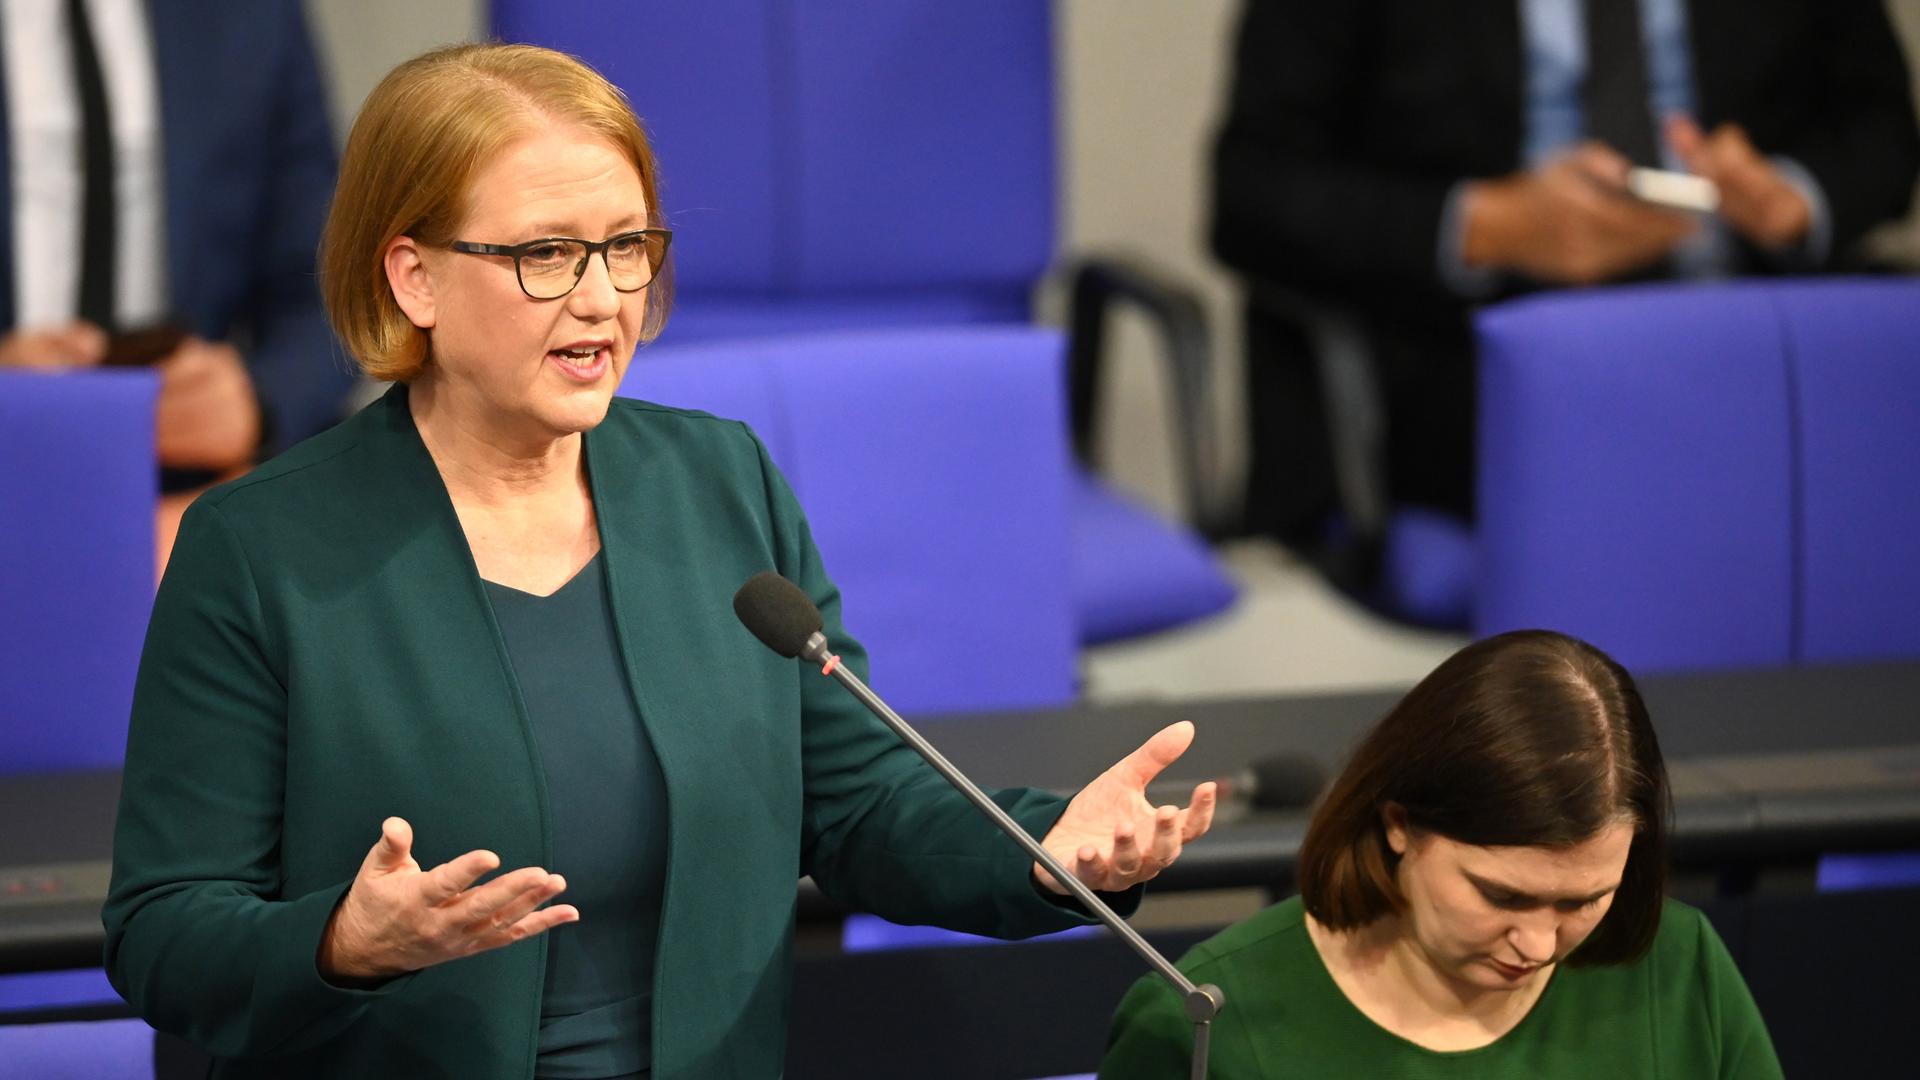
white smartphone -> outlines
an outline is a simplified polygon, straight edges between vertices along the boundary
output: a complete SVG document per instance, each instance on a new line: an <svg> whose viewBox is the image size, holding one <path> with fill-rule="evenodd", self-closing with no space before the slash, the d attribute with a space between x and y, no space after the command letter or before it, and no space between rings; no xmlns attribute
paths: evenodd
<svg viewBox="0 0 1920 1080"><path fill-rule="evenodd" d="M1719 204L1719 191L1712 181L1692 174L1638 167L1628 170L1627 189L1634 196L1643 201L1670 209L1706 214L1714 212Z"/></svg>

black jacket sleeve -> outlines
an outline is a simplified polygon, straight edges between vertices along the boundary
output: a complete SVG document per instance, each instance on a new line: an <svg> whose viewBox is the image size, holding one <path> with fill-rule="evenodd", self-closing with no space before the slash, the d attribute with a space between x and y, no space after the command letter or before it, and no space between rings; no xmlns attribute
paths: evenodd
<svg viewBox="0 0 1920 1080"><path fill-rule="evenodd" d="M1214 150L1212 245L1219 258L1249 278L1311 291L1345 292L1364 286L1441 291L1437 257L1442 214L1447 196L1458 177L1431 171L1410 171L1381 164L1355 146L1365 107L1374 15L1371 0L1319 3L1290 0L1249 0L1239 32L1228 114Z"/></svg>
<svg viewBox="0 0 1920 1080"><path fill-rule="evenodd" d="M1814 32L1807 43L1816 119L1788 137L1778 151L1802 163L1821 185L1829 206L1832 228L1829 260L1843 255L1870 227L1906 214L1920 170L1920 142L1907 66L1883 2L1822 2L1813 6Z"/></svg>

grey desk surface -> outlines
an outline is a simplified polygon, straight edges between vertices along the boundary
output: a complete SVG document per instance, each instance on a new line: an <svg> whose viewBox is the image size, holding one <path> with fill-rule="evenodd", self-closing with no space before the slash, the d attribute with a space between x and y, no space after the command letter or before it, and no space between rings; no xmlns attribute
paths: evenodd
<svg viewBox="0 0 1920 1080"><path fill-rule="evenodd" d="M1646 677L1640 681L1672 771L1676 798L1675 860L1700 865L1808 858L1822 850L1920 846L1920 662L1899 662ZM1335 770L1353 741L1398 698L1394 692L1097 707L939 718L922 723L920 729L973 778L990 786L1077 787L1166 723L1190 718L1200 732L1192 749L1167 775L1201 780L1275 753L1305 755ZM79 773L0 780L0 972L96 963L101 943L98 913L110 853L118 773ZM1155 883L1160 890L1272 883L1288 874L1306 823L1304 812L1258 812L1219 826ZM828 910L803 889L803 914Z"/></svg>

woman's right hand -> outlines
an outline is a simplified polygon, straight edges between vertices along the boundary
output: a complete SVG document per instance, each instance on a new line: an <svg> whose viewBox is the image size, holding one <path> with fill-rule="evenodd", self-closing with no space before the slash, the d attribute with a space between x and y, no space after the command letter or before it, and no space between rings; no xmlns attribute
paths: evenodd
<svg viewBox="0 0 1920 1080"><path fill-rule="evenodd" d="M540 907L565 889L564 878L536 867L521 868L475 888L472 882L500 867L499 856L478 849L423 872L411 855L412 829L406 820L391 816L383 822L381 839L368 853L352 885L326 925L317 956L320 972L331 981L346 983L381 981L451 960L522 941L555 926L578 921L579 911L571 905Z"/></svg>

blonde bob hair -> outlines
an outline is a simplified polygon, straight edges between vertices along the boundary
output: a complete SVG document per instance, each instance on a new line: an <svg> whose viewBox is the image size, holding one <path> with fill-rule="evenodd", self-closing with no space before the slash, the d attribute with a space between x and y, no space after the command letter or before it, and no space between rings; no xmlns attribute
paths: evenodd
<svg viewBox="0 0 1920 1080"><path fill-rule="evenodd" d="M642 126L621 91L582 61L562 53L530 45L494 43L443 47L410 60L391 71L368 96L349 134L319 256L320 287L333 330L367 375L378 380L412 381L428 362L428 334L411 323L395 301L384 268L385 252L394 239L405 235L428 247L451 244L465 216L470 185L479 168L519 138L555 123L573 123L608 141L634 164L645 195L650 226L662 226L655 161ZM649 285L641 341L657 337L671 305L671 257Z"/></svg>

